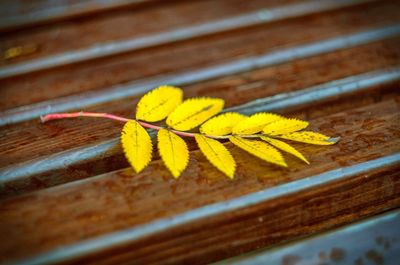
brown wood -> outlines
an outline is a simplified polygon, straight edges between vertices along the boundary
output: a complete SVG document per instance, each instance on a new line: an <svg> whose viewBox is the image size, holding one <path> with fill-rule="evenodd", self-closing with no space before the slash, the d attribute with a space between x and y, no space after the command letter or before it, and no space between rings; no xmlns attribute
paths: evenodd
<svg viewBox="0 0 400 265"><path fill-rule="evenodd" d="M139 175L133 174L131 169L119 171L69 185L65 185L29 195L3 201L0 207L2 213L1 234L9 238L13 238L14 242L3 242L0 247L4 257L26 256L64 244L144 223L163 217L169 216L218 201L226 200L263 189L337 168L351 165L397 152L400 132L398 128L399 112L399 103L392 100L362 108L336 114L311 121L312 128L324 133L342 137L340 144L328 147L322 146L294 145L310 158L311 165L307 166L288 156L290 169L281 169L262 162L227 144L238 164L235 182L228 180L212 167L198 151L191 152L190 165L178 181L171 179L168 172L159 160L152 162L149 168ZM395 194L400 191L393 185L399 181L398 174L394 174L392 189ZM380 173L380 182L387 173ZM370 189L381 189L382 187L374 185ZM375 196L366 196L375 202ZM373 203L372 208L380 206ZM383 208L389 207L384 203Z"/></svg>
<svg viewBox="0 0 400 265"><path fill-rule="evenodd" d="M125 246L111 250L102 254L72 261L92 264L111 264L127 262L134 264L150 263L155 264L204 264L236 255L239 255L248 251L277 244L298 237L345 224L353 220L366 217L398 206L400 202L398 197L400 189L399 166L395 166L381 171L374 171L353 178L343 183L331 185L320 189L278 199L230 214L222 215L204 220L164 232ZM360 196L356 194L365 194L368 196Z"/></svg>
<svg viewBox="0 0 400 265"><path fill-rule="evenodd" d="M289 63L270 68L257 70L238 75L192 85L184 87L186 97L201 96L218 96L222 94L227 103L227 107L242 104L255 99L306 88L311 86L357 74L396 65L400 57L399 39L395 39L366 45L362 47L326 54L321 56L298 60L295 64ZM0 151L8 156L0 160L0 165L7 165L34 158L71 148L115 137L119 134L120 125L108 120L92 119L77 119L73 120L58 121L43 125L36 120L12 125L8 125L0 129L2 135ZM138 97L131 97L126 99L89 108L86 110L103 112L105 111L129 117L133 116L135 107ZM36 145L26 145L32 141ZM47 144L39 144L40 140ZM35 148L34 154L31 148Z"/></svg>
<svg viewBox="0 0 400 265"><path fill-rule="evenodd" d="M156 0L119 0L108 2L95 0L53 1L39 0L35 1L13 0L10 1L6 0L0 3L0 13L1 17L0 22L0 31L7 31L30 28L30 27L49 23L56 21L65 20L73 17L86 16L92 13L98 13L106 11L115 11L119 8L137 7Z"/></svg>
<svg viewBox="0 0 400 265"><path fill-rule="evenodd" d="M179 180L173 180L155 151L155 160L140 174L134 174L123 155L118 140L122 124L108 120L87 118L40 123L38 114L0 127L0 235L7 240L0 240L0 264L24 259L29 264L65 263L70 264L205 264L322 231L400 207L400 166L398 160L400 148L400 74L399 1L365 1L327 11L317 11L249 26L240 25L238 17L255 11L283 9L306 2L297 0L215 1L183 1L173 0L130 5L125 8L114 7L89 10L70 16L59 16L52 20L18 26L18 30L9 29L0 36L1 52L11 47L38 44L37 52L0 63L0 122L14 114L23 115L35 110L35 104L53 105L76 102L76 106L68 109L111 113L133 118L136 103L146 89L145 84L170 77L176 80L199 73L214 72L210 77L190 80L182 85L186 97L207 96L224 98L227 107L250 113L257 108L243 104L276 96L289 98L290 93L312 93L312 100L271 108L277 112L311 121L309 129L342 138L336 146L293 145L309 159L312 164L308 165L286 155L290 168L282 169L263 162L225 142L238 164L235 180L228 180L205 160L192 139L186 139L190 148L190 164ZM77 63L19 73L1 78L3 71L37 60L43 60L105 43L117 43L170 32L175 30L233 18L233 27L213 34L193 35L182 41L163 42L95 59L85 59ZM260 64L231 73L225 69L240 66L240 59L249 61L275 54L290 54L286 59ZM117 86L131 86L138 91L124 98L111 98L88 106L83 100L112 94ZM250 204L243 196L268 193L292 184L285 193ZM321 173L336 177L333 182L325 178L317 185ZM86 239L106 245L96 250ZM171 227L172 220L182 220L187 215L190 219ZM161 221L161 230L143 231L154 226ZM242 207L230 208L237 200L245 201ZM302 183L309 180L312 185L295 190ZM95 239L102 236L118 238L113 244L106 238ZM119 232L128 237L128 241L120 241ZM91 250L79 254L82 244ZM355 174L346 173L350 168L358 168ZM323 91L334 91L332 95L323 96ZM328 44L336 47L324 50ZM216 66L224 70L217 74ZM356 89L345 92L351 85ZM341 88L343 80L350 80ZM35 258L52 259L47 262Z"/></svg>
<svg viewBox="0 0 400 265"><path fill-rule="evenodd" d="M398 256L400 236L400 231L392 228L400 226L400 209L395 209L346 225L321 233L317 233L307 237L288 243L284 243L272 248L261 249L244 255L239 256L216 263L217 265L238 264L250 264L254 265L273 264L289 264L293 262L300 262L308 264L322 263L335 263L364 264L364 262L389 263L393 260L396 260Z"/></svg>
<svg viewBox="0 0 400 265"><path fill-rule="evenodd" d="M377 28L398 23L400 19L395 4L389 2L385 4L368 6L364 8L349 8L326 14L317 14L313 16L301 17L261 26L193 40L129 53L79 64L21 76L8 79L0 80L1 90L0 106L2 110L69 95L79 92L105 89L117 84L123 84L129 81L146 79L169 74L175 74L185 71L210 66L240 58L258 55L304 44L323 40L365 30ZM56 45L62 45L66 41L58 41ZM364 57L370 54L364 52ZM26 97L19 97L22 93ZM388 48L389 52L394 48ZM201 50L201 54L196 51ZM377 51L379 56L381 51Z"/></svg>
<svg viewBox="0 0 400 265"><path fill-rule="evenodd" d="M242 104L257 98L272 96L276 93L288 92L305 88L318 84L346 77L352 75L375 70L394 65L399 61L400 53L398 38L387 41L369 44L358 48L341 51L296 61L295 65L288 63L265 69L257 70L240 75L218 79L185 87L185 91L188 97L205 95L216 96L222 91L228 106ZM115 138L119 136L121 124L109 120L93 119L78 119L52 122L44 125L36 120L3 127L0 131L4 132L1 142L0 151L7 156L0 158L0 166L9 166L33 159L44 159L56 152L60 152L73 148L81 148L90 145L103 143L111 138ZM128 166L120 148L117 144L110 152L100 153L95 159L68 167L39 174L34 174L22 181L15 182L7 187L7 193L17 193L21 190L29 190L42 188L92 176ZM294 117L304 118L319 117L341 110L369 104L375 101L377 97L391 97L397 93L398 83L375 88L376 93L358 93L355 101L352 95L347 101L342 97L329 107L323 106L316 106L308 111L302 110L292 111L288 109L280 111ZM126 116L133 116L134 107L138 97L118 101L87 109L101 112L105 111Z"/></svg>
<svg viewBox="0 0 400 265"><path fill-rule="evenodd" d="M191 2L183 1L168 1L171 3L159 3L148 8L127 7L119 11L112 10L106 13L83 17L78 19L71 20L64 23L57 23L43 27L37 30L9 32L8 38L4 38L3 43L5 47L23 46L29 43L33 43L39 46L40 50L36 53L28 57L18 58L8 63L14 63L29 59L46 56L76 49L84 48L102 43L134 38L197 24L201 24L218 19L239 15L248 12L256 11L262 8L270 8L296 2L295 0L287 0L283 1L273 0L266 1L256 0L248 2L244 2L239 0L225 0L219 1L208 0Z"/></svg>

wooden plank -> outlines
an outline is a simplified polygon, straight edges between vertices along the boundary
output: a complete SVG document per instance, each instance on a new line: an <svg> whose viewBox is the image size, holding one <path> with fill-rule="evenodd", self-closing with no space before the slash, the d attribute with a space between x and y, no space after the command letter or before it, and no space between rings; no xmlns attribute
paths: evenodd
<svg viewBox="0 0 400 265"><path fill-rule="evenodd" d="M247 58L230 62L229 63L205 68L198 70L169 75L160 78L156 78L151 81L135 82L122 86L115 86L103 91L99 91L84 93L78 95L63 97L53 100L7 110L0 114L0 125L10 124L32 119L51 112L57 112L68 111L73 109L87 107L99 104L113 101L131 96L135 96L163 84L174 84L180 86L228 75L236 74L256 68L265 67L289 61L296 59L300 59L326 52L334 51L344 48L351 48L347 46L348 41L353 46L361 45L367 43L396 36L400 32L400 27L394 26L360 33L355 35L329 39L321 42L298 46L291 49L286 49L276 52L264 54L260 56Z"/></svg>
<svg viewBox="0 0 400 265"><path fill-rule="evenodd" d="M4 236L14 240L0 243L0 256L10 259L23 256L30 256L63 245L147 223L153 220L170 217L198 207L235 198L269 188L334 170L331 176L347 172L343 167L354 166L361 169L334 184L327 182L317 182L326 185L293 195L281 194L288 199L279 198L229 213L217 215L152 235L138 238L131 245L120 248L114 252L101 252L108 257L120 260L134 260L140 263L156 262L175 263L203 263L230 256L258 247L269 245L293 236L306 234L388 209L399 206L400 181L398 157L383 158L399 151L399 101L392 99L365 107L335 114L311 121L312 128L324 133L343 137L338 145L326 147L295 145L310 158L311 165L307 166L288 158L290 169L282 169L263 163L227 144L239 164L235 182L227 180L212 167L198 151L192 151L190 165L179 181L172 180L160 161L154 161L142 174L134 175L130 169L118 171L93 178L2 201L1 207L0 230ZM365 165L358 167L357 164L370 161L383 157L381 166L370 168ZM114 263L102 256L98 257L105 262ZM84 261L100 262L96 259Z"/></svg>
<svg viewBox="0 0 400 265"><path fill-rule="evenodd" d="M52 24L39 16L37 21L0 36L1 50L31 44L39 46L36 52L0 62L0 229L0 234L8 240L0 241L0 263L33 264L205 264L306 236L400 207L400 95L399 2L394 0L315 1L289 0L160 1L154 3L134 4L79 11L88 15L74 14L70 17L59 13ZM310 120L312 130L343 138L335 146L312 146L293 144L312 161L309 166L287 156L290 169L281 169L258 160L228 143L223 143L230 149L238 163L236 180L228 180L207 162L193 141L188 139L191 158L189 167L179 180L173 180L156 153L150 167L140 174L134 174L127 164L119 147L118 137L121 125L105 120L62 120L40 125L38 115L50 112L80 110L107 112L129 117L134 115L134 105L142 94L155 86L165 83L182 86L186 96L216 96L226 99L228 109L248 114L260 111L272 111Z"/></svg>
<svg viewBox="0 0 400 265"><path fill-rule="evenodd" d="M291 62L276 67L252 71L241 75L221 78L212 81L184 87L186 95L189 97L206 95L211 96L219 96L222 90L228 107L245 103L254 99L271 96L277 93L284 93L326 82L335 79L340 79L352 74L356 74L376 70L382 67L388 67L396 65L400 56L398 39L374 44L297 61L294 66ZM37 118L33 121L3 127L2 131L7 139L2 139L2 151L9 155L9 161L1 160L1 165L9 164L10 160L16 162L22 160L12 156L16 147L22 157L28 155L33 158L50 153L42 150L50 149L53 154L55 150L60 151L90 142L104 140L117 135L118 128L113 129L113 122L101 120L90 120L91 127L87 128L88 120L77 120L73 122L73 128L71 128L71 121L62 121L52 124L57 126L44 125L39 124ZM110 112L127 116L133 116L134 107L140 95L90 108L81 107L81 109L104 112ZM9 142L18 139L26 143L27 139L36 141L35 154L28 150L25 151L19 148L30 148L28 145L14 143L15 147ZM41 139L45 140L52 137L51 147L38 143ZM54 146L59 143L58 139L62 140L62 146ZM63 136L68 136L71 142L66 141ZM64 134L55 133L62 129ZM327 65L321 74L323 65ZM81 132L85 132L80 137Z"/></svg>
<svg viewBox="0 0 400 265"><path fill-rule="evenodd" d="M4 127L3 148L2 152L7 155L0 161L6 167L0 170L0 174L3 175L2 184L3 196L27 190L42 188L122 168L127 166L126 161L123 156L117 139L110 141L110 135L117 137L121 127L109 121L86 120L77 121L60 121L55 123L57 127L63 123L63 134L56 135L48 129L53 127L52 123L43 125L35 121L22 125ZM309 96L302 91L297 94L287 94L287 97L278 96L279 100L275 101L273 97L260 101L231 109L248 114L258 111L275 111L289 113L293 116L304 117L304 113L310 117L319 117L345 109L363 105L376 101L377 92L381 98L395 96L398 85L393 85L394 81L399 79L399 73L398 69L393 72L386 71L346 78L341 83L337 81L323 86L311 88ZM324 57L345 62L351 61L344 57L337 58L337 53L304 60L307 64L302 65L302 61L297 61L297 66L304 68L301 74L289 65L282 65L277 69L258 70L253 73L248 73L249 78L237 77L231 77L233 86L231 86L232 92L226 94L232 97L226 98L227 102L238 101L237 92L243 92L245 97L241 99L245 102L249 99L272 95L276 86L279 86L282 92L300 88L297 83L289 82L294 78L300 78L305 82L318 83L324 79L317 78L319 70L323 65L331 64ZM285 76L279 80L283 84L274 84L270 90L256 88L269 85L256 86L251 94L248 89L243 90L243 80L254 79L250 76L257 76L256 84L265 79L267 83L272 76L276 76L277 72ZM381 55L371 50L366 46L359 51L361 56L366 53L375 55L373 59L364 57L364 61L359 61L356 65L362 69L371 67L369 61L373 62L373 67L388 66L388 61L384 60L380 65ZM314 104L323 102L332 98L343 100L352 93L351 98L335 108L331 107L323 111L317 106L306 111L299 111L299 107L304 108L306 103ZM220 81L216 80L201 86L195 85L195 92L212 88L211 95L216 86L229 84L226 78ZM350 68L344 67L333 67L331 74L340 75L340 68L345 75L349 73ZM349 50L338 54L346 54L356 61L358 50ZM118 107L127 107L125 111L130 113L133 100L128 99L125 106L118 102ZM121 109L113 110L103 108L94 110L121 113ZM102 140L93 146L93 142L87 143L97 134L97 140ZM34 145L16 145L19 141L23 142L32 141ZM396 62L398 56L384 56ZM330 80L333 76L327 73L322 77ZM354 93L358 93L357 100L352 99ZM60 150L60 154L54 154L55 150ZM190 86L187 92L191 93ZM371 94L371 90L377 91ZM324 91L323 95L318 91ZM265 109L264 105L270 106ZM293 113L294 107L297 111Z"/></svg>
<svg viewBox="0 0 400 265"><path fill-rule="evenodd" d="M253 265L276 264L289 264L292 262L304 264L316 264L319 262L332 262L339 265L352 264L364 264L368 263L385 264L395 264L398 259L400 251L400 230L395 228L400 227L400 210L394 210L369 218L365 220L338 228L328 232L278 246L271 249L261 250L217 263L216 265L232 264L237 265L242 265L249 264Z"/></svg>
<svg viewBox="0 0 400 265"><path fill-rule="evenodd" d="M112 35L108 30L104 40L97 38L91 39L92 45L79 50L79 37L73 49L66 52L58 51L51 57L52 51L47 51L47 55L38 60L33 60L0 69L0 78L13 76L73 63L85 61L136 50L176 42L247 27L286 19L291 17L295 17L353 5L370 1L360 0L343 0L311 1L301 2L269 9L263 1L260 9L254 11L254 5L258 0L245 5L234 0L229 2L225 1L202 1L191 3L186 3L186 8L172 6L172 15L168 14L165 6L157 12L142 12L135 16L133 21L119 22L117 26L115 22L113 26L119 28L126 23L130 26L124 30L114 31ZM161 33L157 33L147 36L140 37L140 33L144 31L148 34L152 32L151 26L164 29ZM97 27L96 23L91 23L91 27L111 30L104 23ZM49 46L46 41L35 45L45 48ZM154 23L154 18L159 16L166 19ZM209 10L217 10L220 8L229 12L209 12ZM122 37L115 32L123 33L127 39L117 40ZM252 12L244 13L247 6L251 7ZM137 22L139 16L144 16L146 20ZM58 37L64 32L57 28ZM75 39L71 34L67 34L68 39ZM239 11L241 15L237 16L231 16ZM194 20L200 15L200 23ZM185 27L179 27L182 23L186 23ZM226 8L227 5L237 8ZM143 31L137 30L144 26ZM131 25L135 25L133 32ZM183 18L181 22L179 17Z"/></svg>
<svg viewBox="0 0 400 265"><path fill-rule="evenodd" d="M22 57L8 62L12 64L56 55L60 55L74 51L88 51L99 45L100 48L105 45L112 44L109 49L114 50L123 43L129 44L134 40L139 38L146 43L164 32L173 32L181 28L190 27L237 16L244 13L251 13L264 8L272 8L279 5L278 1L274 0L265 2L257 0L252 3L239 4L239 1L233 0L230 5L226 0L216 2L207 0L190 3L182 1L171 1L167 3L158 2L158 3L142 9L130 8L106 14L94 16L89 16L70 21L42 27L39 32L33 31L24 33L42 49L29 57ZM20 32L10 32L6 41L7 47L19 46L23 46L27 44ZM299 2L298 0L286 0L280 4L281 5ZM81 38L82 34L87 34L88 30L91 34L85 38ZM77 40L73 43L63 41L71 39ZM96 27L94 32L89 30ZM205 12L207 11L216 10L213 12ZM56 41L52 46L50 43ZM116 32L116 28L121 29Z"/></svg>
<svg viewBox="0 0 400 265"><path fill-rule="evenodd" d="M241 66L237 72L247 71L257 67L265 67L265 61L261 66L259 57L271 60L268 65L303 57L305 47L301 50L302 45L315 45L307 50L309 56L375 41L398 34L399 28L385 28L400 21L398 14L390 3L368 7L364 12L347 9L313 17L313 19L301 18L283 21L280 23L227 34L216 35L211 38L203 38L177 44L116 56L101 60L43 72L0 81L2 87L0 101L0 109L4 110L22 106L27 113L48 111L47 106L55 108L65 105L65 101L74 102L82 98L76 97L53 102L45 101L55 98L90 91L106 91L115 86L113 90L140 93L146 83L151 83L151 87L161 83L176 83L181 86L182 80L197 77L196 81L213 78L229 74L228 70L237 68ZM36 102L43 102L33 109L25 106ZM113 96L100 94L103 98L112 99L117 93L113 92ZM335 39L353 34L357 36L349 39ZM22 117L21 110L14 110L15 116ZM369 31L381 28L381 32ZM196 50L203 50L201 56ZM322 42L332 38L332 42ZM0 120L6 119L2 114ZM17 96L21 94L27 95L24 97ZM365 31L364 35L356 35ZM81 96L87 98L90 94Z"/></svg>
<svg viewBox="0 0 400 265"><path fill-rule="evenodd" d="M126 7L129 5L133 5L137 6L143 3L149 2L151 0L116 0L108 2L97 0L88 0L84 1L80 0L68 1L55 1L37 0L33 2L27 1L15 0L13 1L2 1L0 4L0 31L7 31L25 27L57 21L88 14L101 11L115 11L116 8Z"/></svg>
<svg viewBox="0 0 400 265"><path fill-rule="evenodd" d="M378 184L376 180L381 183L381 176L375 169L400 160L398 154L396 159L392 156L374 160L351 167L342 168L338 171L330 172L288 184L269 189L228 201L214 204L194 210L172 218L162 219L156 222L93 239L52 251L17 264L44 264L65 261L61 264L81 264L113 264L126 262L131 263L161 264L201 264L214 260L224 258L231 254L233 247L236 254L265 246L259 240L255 242L260 236L267 235L262 239L267 241L272 234L273 242L267 242L267 245L298 236L304 236L304 232L309 233L314 233L322 229L331 227L352 220L373 213L374 207L363 205L362 216L354 212L361 210L357 205L362 202L358 199L351 201L348 195L354 191L361 192L365 195L378 196L383 192L379 189L366 193L371 186ZM374 171L374 175L368 174L361 174L361 181L349 180L350 184L343 187L334 187L332 193L324 194L328 190L324 189L319 193L311 193L309 197L295 197L294 201L301 199L301 207L292 207L291 203L277 203L273 198L286 200L286 196L281 197L277 194L288 193L307 187L314 188L315 183L323 179L343 179L366 171ZM271 206L269 210L264 207L254 207L250 212L247 206L242 212L238 209L253 203L263 201ZM226 213L233 209L237 209L233 214L219 214L218 218L211 217L218 211ZM168 253L163 257L158 256L153 259L154 255L159 253L159 247L163 252L167 247ZM86 258L81 257L97 251L104 251L99 255L92 255ZM192 221L203 217L208 219L201 224ZM124 244L118 249L109 249L119 243ZM284 232L275 231L282 223ZM394 200L389 200L386 206L390 208ZM372 203L382 205L380 198ZM303 225L310 221L306 232ZM152 246L142 251L142 245ZM283 212L279 211L281 206L288 210ZM133 245L128 243L136 240L140 241ZM365 178L370 180L373 175L375 180L366 182ZM220 225L229 222L228 228ZM168 240L176 236L180 238L177 240ZM382 187L386 189L391 189L391 185ZM329 220L324 219L323 215L328 215ZM225 234L231 234L227 240ZM328 202L327 206L320 202ZM161 229L166 233L158 233ZM243 244L251 244L244 248ZM179 251L179 246L185 252ZM364 199L370 198L363 195ZM212 234L211 241L209 234ZM195 243L201 240L200 244ZM296 225L300 219L300 224ZM221 246L216 249L216 245ZM226 240L230 241L224 244Z"/></svg>
<svg viewBox="0 0 400 265"><path fill-rule="evenodd" d="M1 177L0 182L0 198L32 190L44 188L75 180L89 177L128 166L120 148L118 139L104 141L99 144L84 146L32 160L5 167L0 170ZM384 87L385 82L390 81L392 77L399 76L395 73L378 72L374 73L345 79L284 95L278 95L279 101L272 97L258 100L230 109L244 113L252 113L256 111L271 111L288 112L297 117L320 117L339 111L373 103L377 98L381 99L390 98L396 95L398 85L388 90L377 89ZM188 145L191 151L198 147L191 141ZM330 107L326 107L326 101L332 97L338 100L328 102ZM357 100L352 99L357 94ZM312 103L311 107L305 103ZM376 90L371 93L372 87ZM155 154L156 159L159 154Z"/></svg>

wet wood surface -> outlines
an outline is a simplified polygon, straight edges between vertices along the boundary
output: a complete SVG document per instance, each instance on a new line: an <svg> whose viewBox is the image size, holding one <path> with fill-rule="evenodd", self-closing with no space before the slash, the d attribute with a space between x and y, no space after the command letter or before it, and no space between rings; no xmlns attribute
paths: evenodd
<svg viewBox="0 0 400 265"><path fill-rule="evenodd" d="M0 6L1 10L0 29L2 31L11 31L53 22L59 20L63 20L74 17L78 17L88 15L92 13L97 14L103 11L109 11L113 9L124 8L128 8L132 6L138 6L143 3L150 2L152 0L120 0L110 1L88 0L74 0L48 1L44 0L30 1L19 0L13 1L6 0L1 2Z"/></svg>
<svg viewBox="0 0 400 265"><path fill-rule="evenodd" d="M254 265L303 263L310 264L320 263L353 264L377 263L385 264L398 260L398 254L400 250L400 231L392 228L400 226L400 212L399 209L390 211L364 219L362 221L339 227L323 233L319 233L306 238L299 239L298 241L280 245L276 247L262 250L259 250L214 264L225 265L235 264L239 265L250 264Z"/></svg>
<svg viewBox="0 0 400 265"><path fill-rule="evenodd" d="M2 57L9 48L33 45L39 48L33 53L2 60L0 70L0 233L7 240L0 241L0 262L25 261L29 264L53 263L100 264L204 264L295 239L399 207L400 179L399 173L400 129L400 1L367 1L327 2L301 11L313 1L223 1L117 1L122 6L108 5L74 14L57 15L50 24L47 18L8 26L0 37ZM155 152L155 159L143 173L137 175L129 168L120 148L118 138L122 125L114 121L95 119L62 120L41 124L38 116L59 109L66 111L83 110L133 116L136 102L146 90L163 83L176 84L184 89L186 97L211 96L224 98L227 107L248 114L258 111L272 111L309 120L310 129L333 136L341 136L341 141L332 147L294 144L312 163L305 165L288 156L289 169L281 169L253 158L229 143L225 143L239 164L235 180L226 179L206 161L193 141L188 140L191 158L189 165L179 180L173 180ZM97 45L129 43L142 38L145 45L116 50L109 54L102 52L70 62L56 61L62 56L79 52L90 54ZM153 42L148 40L182 29L184 37ZM269 195L250 203L248 197L258 193ZM220 26L222 21L229 21L229 26ZM305 180L311 185L299 188ZM231 206L242 200L241 207ZM45 65L46 60L58 63ZM197 32L196 26L206 30ZM280 188L287 190L278 194Z"/></svg>
<svg viewBox="0 0 400 265"><path fill-rule="evenodd" d="M6 109L11 109L22 105L49 100L86 91L100 90L120 84L168 75L176 75L189 70L201 69L218 64L230 62L240 58L246 58L274 52L305 44L312 43L332 38L397 24L400 19L397 12L399 5L397 1L376 5L366 5L366 10L357 7L345 9L341 9L325 14L318 13L311 16L262 24L253 28L227 32L203 38L195 39L133 52L101 59L101 63L85 62L73 66L53 69L49 72L42 72L1 80L2 95L9 100L0 105ZM19 46L23 43L7 43L7 47ZM57 44L62 45L67 42L60 40ZM370 53L363 52L363 56L370 56ZM26 94L25 98L18 97L22 93ZM28 57L19 59L29 61ZM195 52L202 49L202 54ZM388 52L396 52L391 48ZM384 50L385 45L379 47ZM332 54L330 58L338 56ZM54 45L54 41L49 43ZM382 54L379 50L378 55ZM302 84L298 84L300 88Z"/></svg>

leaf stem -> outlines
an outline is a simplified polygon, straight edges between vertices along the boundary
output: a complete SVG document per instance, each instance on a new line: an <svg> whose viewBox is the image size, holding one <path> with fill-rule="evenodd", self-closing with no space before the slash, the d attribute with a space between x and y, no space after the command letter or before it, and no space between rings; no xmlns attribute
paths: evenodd
<svg viewBox="0 0 400 265"><path fill-rule="evenodd" d="M40 117L42 123L52 120L63 119L67 118L88 117L95 117L106 118L118 121L125 122L133 120L137 122L146 128L157 130L166 129L166 128L141 121L133 119L130 119L111 114L106 113L102 113L86 112L80 111L82 112L68 113L58 113L48 114ZM179 135L186 137L195 137L195 133L191 133L174 130L169 130ZM220 136L204 135L207 137L217 139L228 139L230 136Z"/></svg>
<svg viewBox="0 0 400 265"><path fill-rule="evenodd" d="M49 114L42 116L40 116L41 121L44 123L51 120L63 119L67 118L86 117L99 117L106 118L119 121L126 122L130 120L130 119L125 118L110 114L104 113L100 113L86 112L80 111L82 112L68 113L57 113Z"/></svg>

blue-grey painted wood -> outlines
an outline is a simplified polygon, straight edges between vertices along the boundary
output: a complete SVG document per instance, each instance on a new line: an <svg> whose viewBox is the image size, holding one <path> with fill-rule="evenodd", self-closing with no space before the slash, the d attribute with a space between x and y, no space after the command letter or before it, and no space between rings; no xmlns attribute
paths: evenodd
<svg viewBox="0 0 400 265"><path fill-rule="evenodd" d="M258 112L278 112L282 110L305 105L319 103L325 100L337 97L342 97L348 94L356 92L361 92L375 86L383 85L388 83L395 82L400 80L400 67L392 67L394 68L384 69L336 80L308 88L292 92L279 94L274 96L258 99L239 106L233 107L226 110L227 111L235 111L247 115Z"/></svg>
<svg viewBox="0 0 400 265"><path fill-rule="evenodd" d="M366 265L400 265L400 210L395 210L390 212L380 215L324 233L269 249L264 250L260 250L244 255L216 263L216 265L254 265L277 264L310 265L331 264L344 265L351 264L357 265L361 264Z"/></svg>
<svg viewBox="0 0 400 265"><path fill-rule="evenodd" d="M148 36L103 44L97 44L94 46L78 50L67 52L16 64L0 68L0 79L19 75L60 66L104 57L165 44L186 40L193 38L222 32L286 19L294 17L317 13L341 8L367 2L371 2L373 0L324 0L326 1L313 0L270 9L262 9L242 15L234 17L213 21L164 32Z"/></svg>
<svg viewBox="0 0 400 265"><path fill-rule="evenodd" d="M386 167L400 163L400 153L396 153L391 155L346 167L342 167L319 174L262 190L233 199L205 206L185 212L169 218L164 218L142 225L108 234L55 249L40 255L11 263L17 265L27 265L50 264L66 261L74 258L83 256L123 244L133 242L142 238L182 225L205 218L225 213L259 204L277 198L330 183L348 178L374 170Z"/></svg>
<svg viewBox="0 0 400 265"><path fill-rule="evenodd" d="M225 109L225 111L236 111L247 114L264 111L282 112L285 109L306 104L322 102L334 97L342 97L350 93L361 92L375 86L379 86L400 80L400 67L385 69L357 75L342 79L332 81L316 86L289 93L284 93L269 97L255 100L245 104ZM0 189L7 183L50 171L73 166L74 164L92 160L101 157L115 155L120 149L116 148L119 144L119 139L116 138L98 143L72 149L29 161L20 163L6 167L0 169ZM154 131L149 130L151 137L155 136Z"/></svg>
<svg viewBox="0 0 400 265"><path fill-rule="evenodd" d="M40 5L32 7L34 8L29 12L19 14L18 10L24 10L25 7L22 1L15 1L11 3L3 2L0 7L1 8L0 19L0 31L8 30L34 24L57 20L96 11L96 12L143 2L146 0L115 0L111 1L97 0L75 1L61 0L56 1L52 0L47 1L52 3L47 7Z"/></svg>
<svg viewBox="0 0 400 265"><path fill-rule="evenodd" d="M291 48L270 52L256 56L241 59L218 65L192 71L152 78L151 80L137 81L123 85L116 86L105 90L88 92L77 95L63 97L30 105L20 107L4 111L0 113L0 126L16 123L36 118L49 113L69 111L79 109L128 97L142 94L160 85L167 84L178 86L182 86L211 79L239 73L305 58L352 47L385 39L394 37L400 34L400 24L385 27L315 42Z"/></svg>

